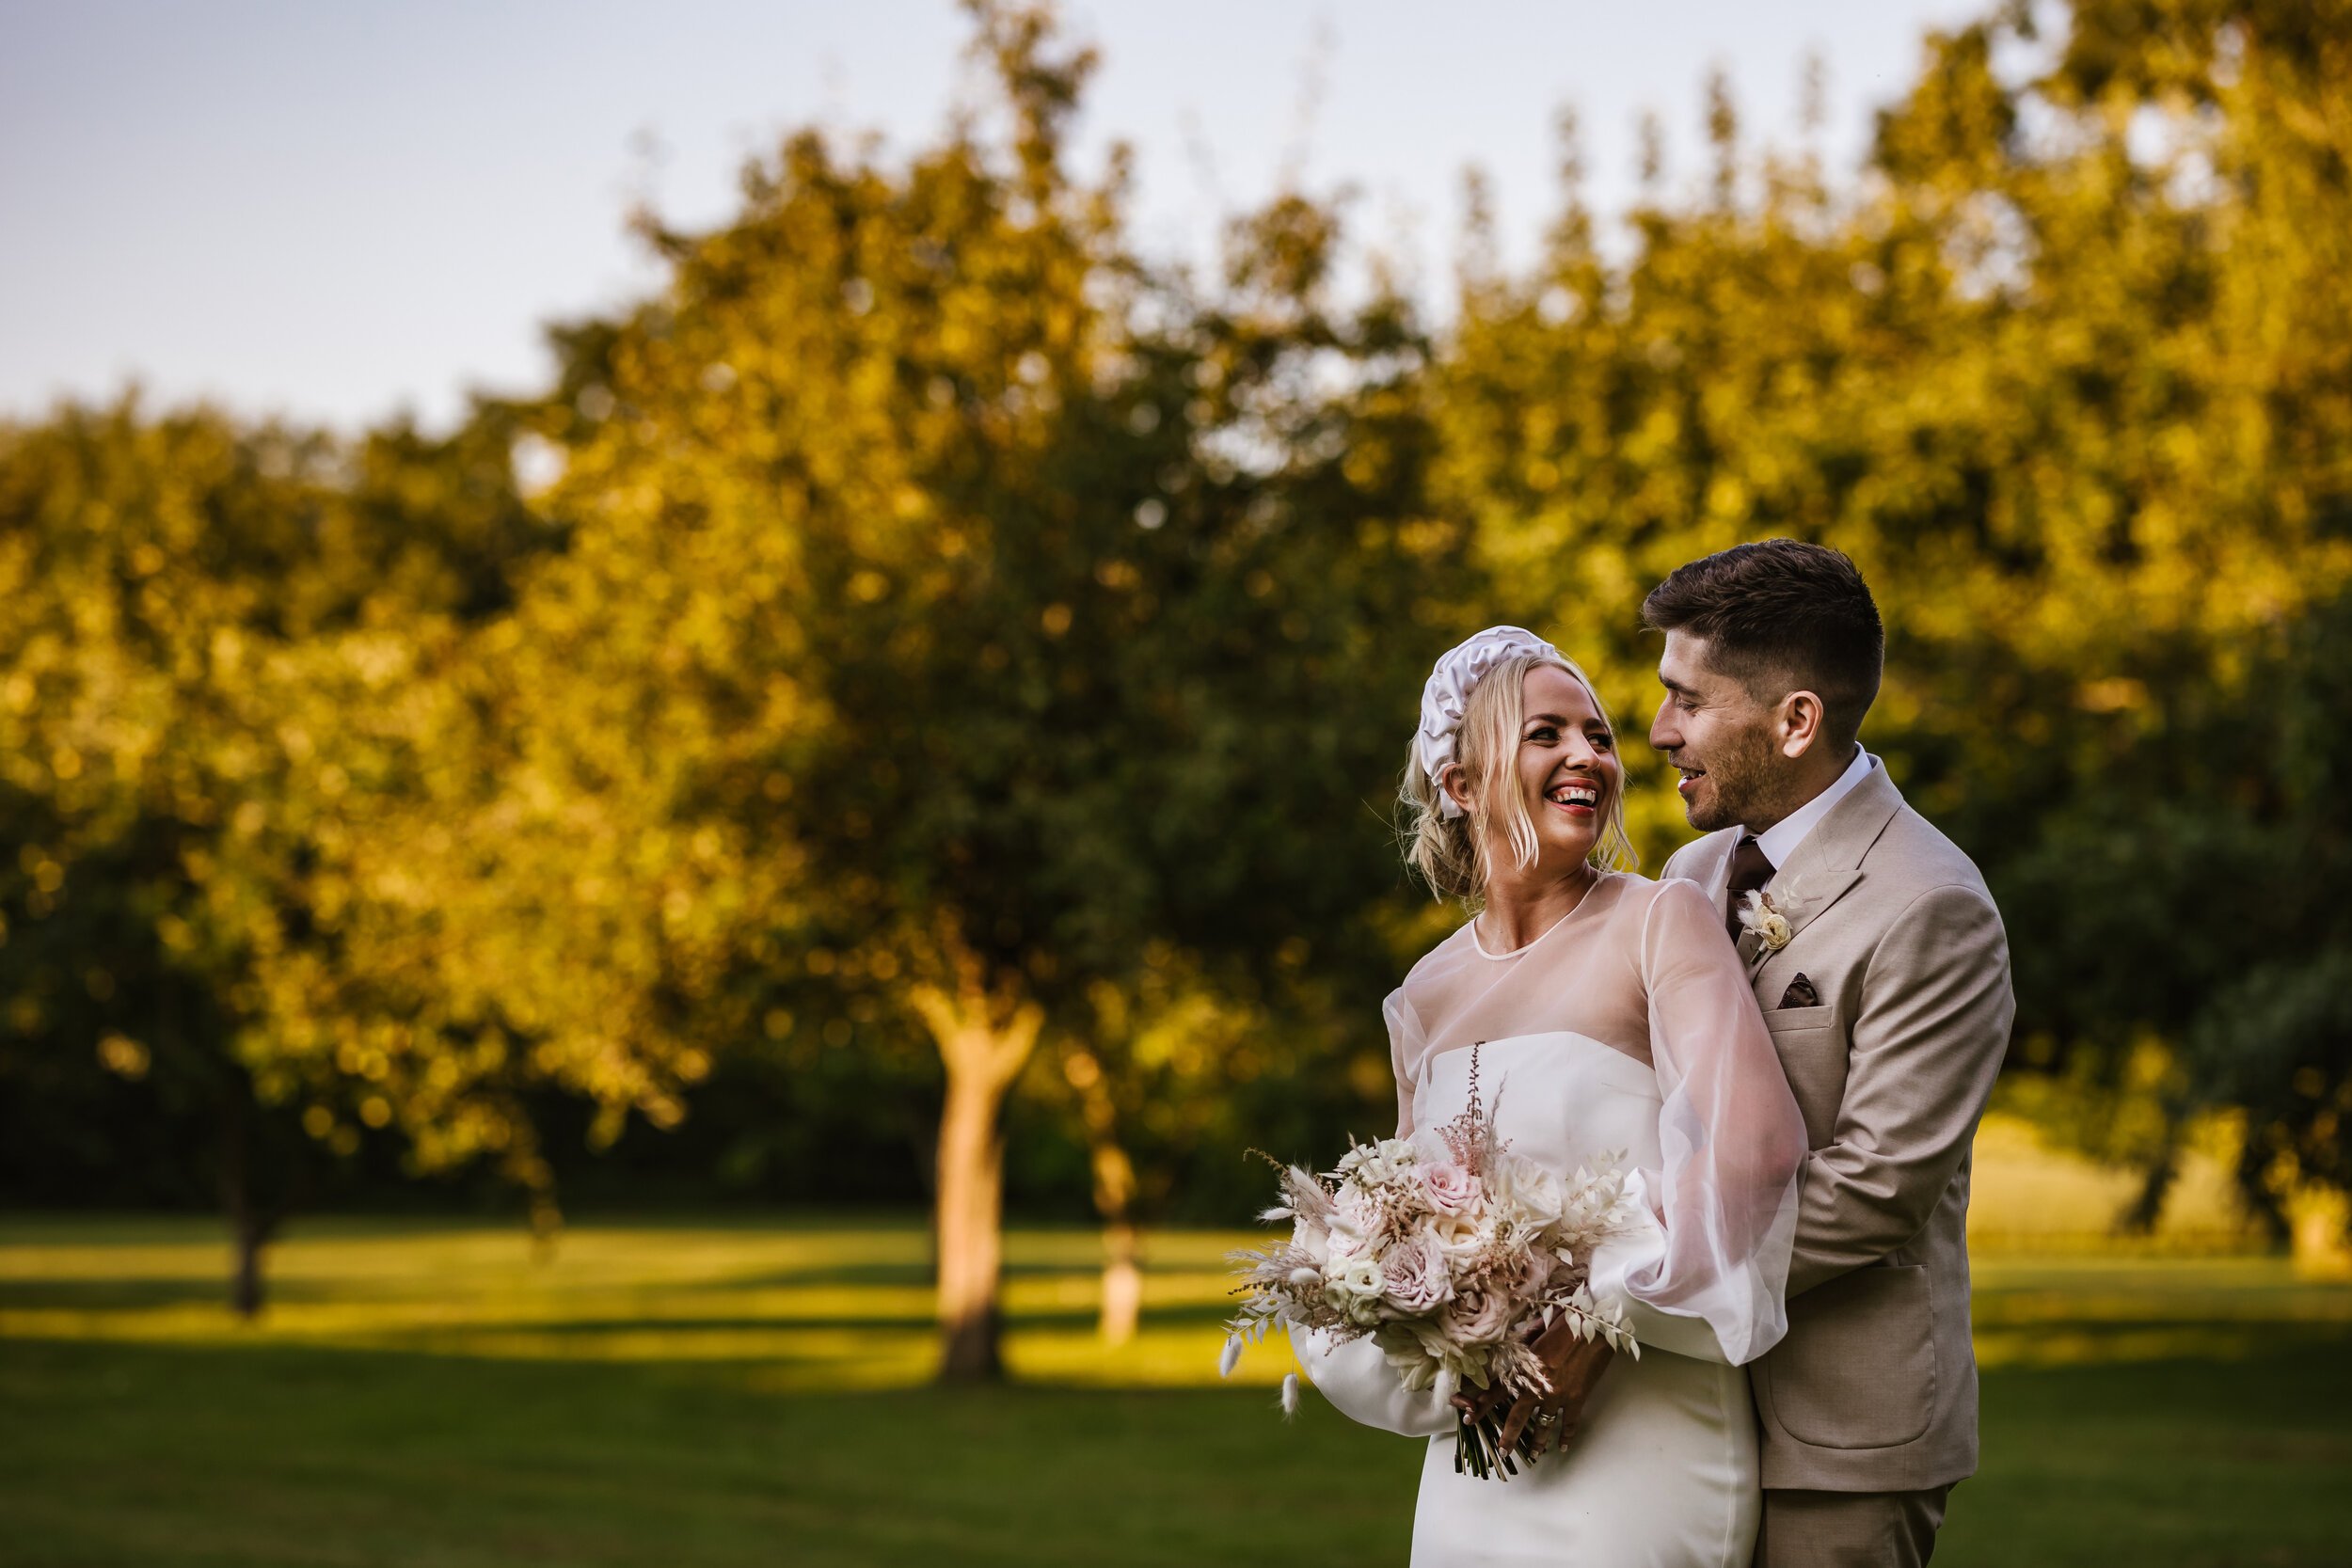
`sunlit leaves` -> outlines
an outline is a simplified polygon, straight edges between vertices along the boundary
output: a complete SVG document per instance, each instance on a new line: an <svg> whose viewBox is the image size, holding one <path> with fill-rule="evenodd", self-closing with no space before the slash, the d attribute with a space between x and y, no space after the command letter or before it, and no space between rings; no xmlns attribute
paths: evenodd
<svg viewBox="0 0 2352 1568"><path fill-rule="evenodd" d="M2188 1L2082 8L2050 76L2023 80L2016 16L1929 40L1914 89L1882 117L1870 178L1844 192L1768 177L1745 204L1660 205L1636 214L1640 249L1620 265L1597 258L1573 214L1537 272L1472 288L1434 402L1445 428L1440 497L1474 518L1505 610L1554 630L1637 715L1655 700L1635 610L1645 589L1679 562L1743 539L1788 533L1842 546L1865 567L1890 625L1888 682L1865 739L1892 759L1914 800L1954 830L1993 871L2019 945L2025 1029L2127 1060L2133 1040L2239 1037L2211 1024L2209 986L2279 948L2323 954L2341 922L2288 927L2251 911L2223 925L2270 934L2249 945L2179 918L2225 865L2257 863L2270 911L2303 909L2333 862L2272 858L2316 804L2287 805L2267 780L2289 751L2271 714L2312 674L2285 656L2296 626L2327 614L2352 577L2352 405L2343 393L2352 326L2338 278L2352 234L2344 120L2334 107L2352 20L2342 8ZM1635 831L1656 851L1679 837L1680 823L1636 793Z"/></svg>

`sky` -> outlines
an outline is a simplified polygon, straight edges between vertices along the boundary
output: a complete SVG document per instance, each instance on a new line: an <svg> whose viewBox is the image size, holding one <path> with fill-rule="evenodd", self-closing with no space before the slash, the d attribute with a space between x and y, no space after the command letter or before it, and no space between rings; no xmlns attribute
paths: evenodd
<svg viewBox="0 0 2352 1568"><path fill-rule="evenodd" d="M37 418L60 397L108 400L135 381L151 405L202 396L240 412L356 427L405 410L436 428L461 414L469 388L524 392L548 373L542 325L613 308L658 287L660 271L624 227L634 202L690 230L727 220L741 166L802 126L880 135L888 156L922 147L977 88L962 56L970 26L952 0L666 0L661 6L581 0L0 0L0 418ZM1582 124L1588 198L1606 214L1634 193L1638 118L1654 111L1666 128L1670 177L1698 178L1705 75L1726 71L1751 138L1795 146L1805 60L1825 63L1827 118L1815 141L1831 169L1851 168L1867 146L1872 114L1912 80L1925 30L1975 20L1991 0L1454 0L1445 6L1394 0L1067 0L1065 21L1104 56L1076 131L1081 166L1095 169L1113 138L1136 150L1138 236L1160 255L1206 258L1221 217L1293 183L1353 187L1359 232L1407 261L1435 301L1458 246L1464 169L1486 171L1507 261L1527 261L1557 203L1557 112L1572 104Z"/></svg>

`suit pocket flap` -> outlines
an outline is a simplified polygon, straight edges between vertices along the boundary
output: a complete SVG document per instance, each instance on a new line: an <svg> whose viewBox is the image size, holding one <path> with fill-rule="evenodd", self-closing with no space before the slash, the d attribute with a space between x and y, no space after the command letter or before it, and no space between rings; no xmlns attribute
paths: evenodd
<svg viewBox="0 0 2352 1568"><path fill-rule="evenodd" d="M1926 1432L1934 1409L1937 1383L1930 1281L1924 1265L1864 1267L1792 1300L1788 1337L1765 1358L1772 1417L1790 1436L1811 1446L1841 1449L1886 1448L1913 1442Z"/></svg>

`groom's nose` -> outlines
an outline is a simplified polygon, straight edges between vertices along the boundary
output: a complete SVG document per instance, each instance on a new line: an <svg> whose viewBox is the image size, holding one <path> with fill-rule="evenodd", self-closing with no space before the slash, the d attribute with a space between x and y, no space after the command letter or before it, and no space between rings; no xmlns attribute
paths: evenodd
<svg viewBox="0 0 2352 1568"><path fill-rule="evenodd" d="M1679 747L1681 738L1678 728L1671 722L1672 699L1670 694L1661 700L1649 731L1648 739L1653 748L1662 752L1669 752Z"/></svg>

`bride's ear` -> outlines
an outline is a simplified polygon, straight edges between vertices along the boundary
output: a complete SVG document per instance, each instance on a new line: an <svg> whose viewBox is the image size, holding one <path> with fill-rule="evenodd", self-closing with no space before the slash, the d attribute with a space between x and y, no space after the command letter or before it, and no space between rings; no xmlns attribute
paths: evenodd
<svg viewBox="0 0 2352 1568"><path fill-rule="evenodd" d="M1797 690L1783 699L1776 723L1775 741L1783 755L1792 760L1802 757L1822 737L1825 721L1825 706L1818 694L1809 690Z"/></svg>
<svg viewBox="0 0 2352 1568"><path fill-rule="evenodd" d="M1466 816L1474 816L1474 799L1466 768L1457 762L1448 765L1439 780L1439 787Z"/></svg>

